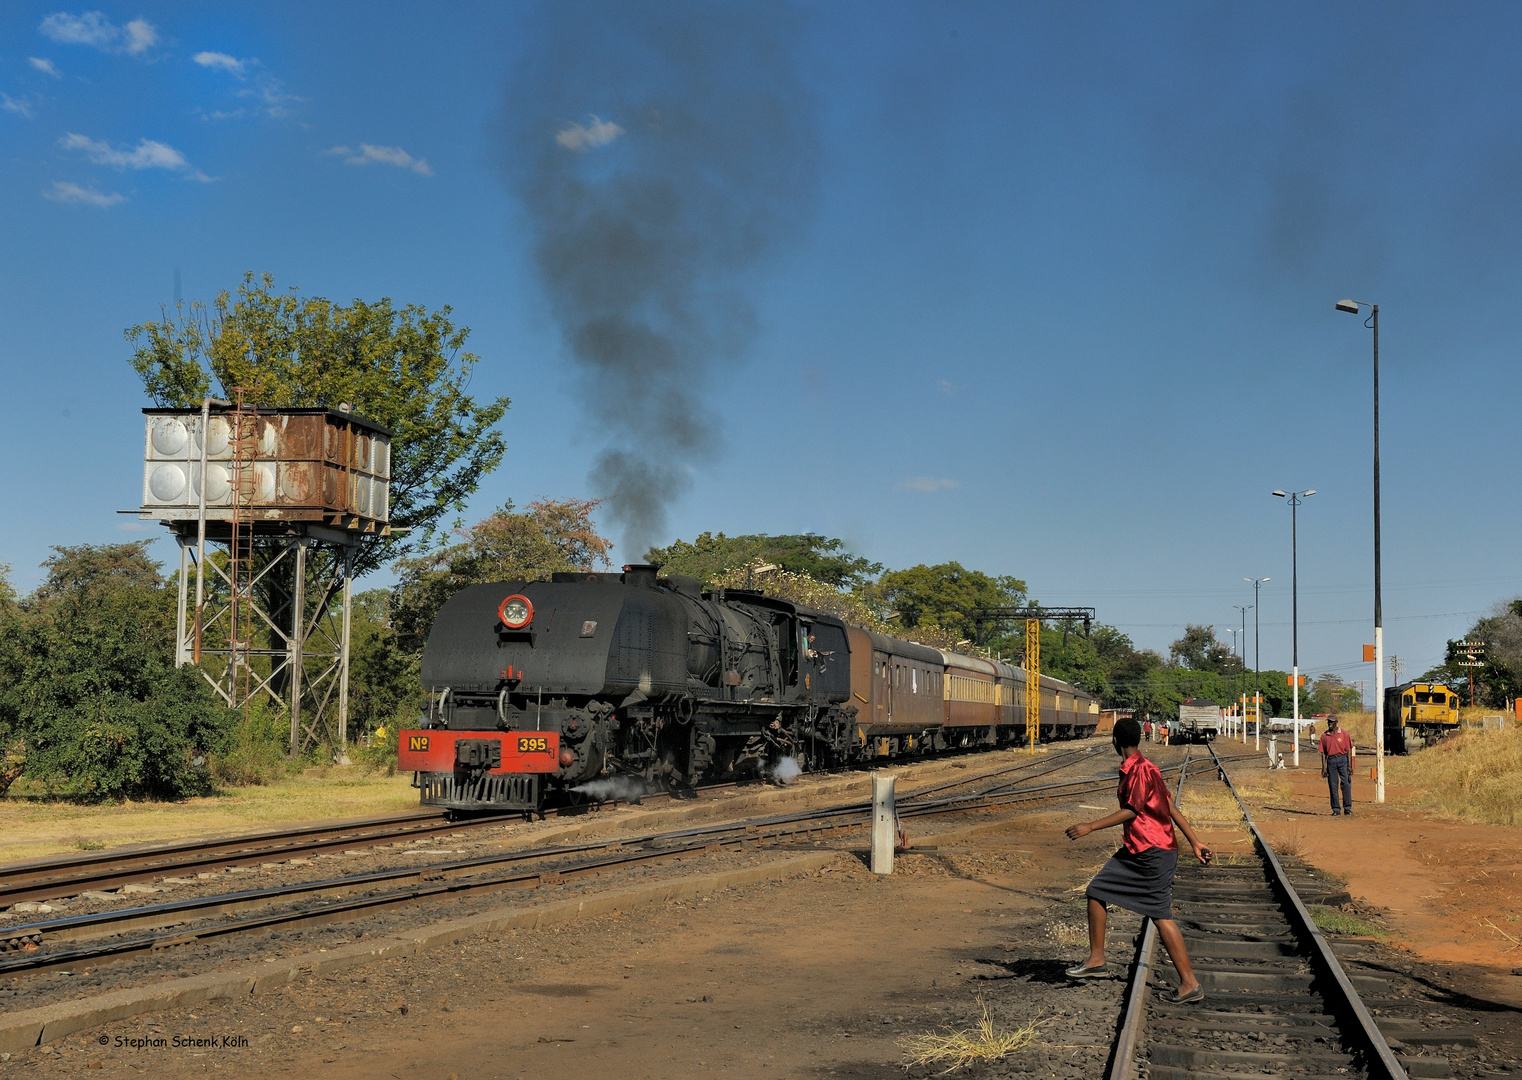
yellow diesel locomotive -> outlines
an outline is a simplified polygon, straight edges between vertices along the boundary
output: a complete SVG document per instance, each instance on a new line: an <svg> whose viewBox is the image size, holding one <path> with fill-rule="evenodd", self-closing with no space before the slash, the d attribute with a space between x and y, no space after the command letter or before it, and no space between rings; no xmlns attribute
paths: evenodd
<svg viewBox="0 0 1522 1080"><path fill-rule="evenodd" d="M1443 682L1413 681L1385 689L1384 718L1386 749L1396 753L1405 753L1409 750L1431 745L1459 728L1459 695Z"/></svg>

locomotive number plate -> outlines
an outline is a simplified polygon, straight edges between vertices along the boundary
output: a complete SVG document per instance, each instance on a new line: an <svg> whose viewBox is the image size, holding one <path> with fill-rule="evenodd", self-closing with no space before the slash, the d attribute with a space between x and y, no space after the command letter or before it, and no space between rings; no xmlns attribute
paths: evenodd
<svg viewBox="0 0 1522 1080"><path fill-rule="evenodd" d="M408 750L416 752L426 752L429 748L429 736L409 736L408 743Z"/></svg>
<svg viewBox="0 0 1522 1080"><path fill-rule="evenodd" d="M517 753L549 753L550 749L547 739L543 736L520 736L517 741Z"/></svg>

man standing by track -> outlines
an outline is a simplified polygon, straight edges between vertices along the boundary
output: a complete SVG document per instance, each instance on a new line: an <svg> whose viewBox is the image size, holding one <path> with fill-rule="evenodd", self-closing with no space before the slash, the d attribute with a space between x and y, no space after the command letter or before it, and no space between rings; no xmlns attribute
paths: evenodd
<svg viewBox="0 0 1522 1080"><path fill-rule="evenodd" d="M1199 842L1189 822L1177 807L1157 766L1140 753L1141 727L1134 719L1121 719L1115 724L1112 743L1121 760L1118 796L1121 809L1105 818L1072 826L1065 831L1070 839L1078 839L1094 831L1124 825L1124 844L1093 879L1087 888L1090 955L1083 963L1066 970L1067 976L1081 980L1106 974L1105 939L1108 904L1112 903L1152 919L1181 980L1178 991L1164 1000L1186 1005L1204 1000L1204 990L1193 973L1182 935L1172 913L1171 892L1179 852L1173 826L1182 830L1197 860L1208 865L1214 853Z"/></svg>
<svg viewBox="0 0 1522 1080"><path fill-rule="evenodd" d="M1338 716L1334 714L1328 717L1326 730L1318 742L1318 750L1322 758L1321 775L1327 779L1332 815L1352 816L1352 803L1351 799L1352 783L1351 769L1352 741L1348 732L1340 729Z"/></svg>

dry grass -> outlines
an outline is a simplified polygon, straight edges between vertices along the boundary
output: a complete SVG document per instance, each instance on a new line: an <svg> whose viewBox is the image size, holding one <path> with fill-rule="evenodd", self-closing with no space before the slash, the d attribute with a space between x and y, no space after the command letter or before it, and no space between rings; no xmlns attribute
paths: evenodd
<svg viewBox="0 0 1522 1080"><path fill-rule="evenodd" d="M1186 784L1180 808L1193 825L1204 827L1232 827L1242 824L1242 814L1236 799L1229 790L1215 781L1212 773L1208 778L1213 786L1201 786L1193 790Z"/></svg>
<svg viewBox="0 0 1522 1080"><path fill-rule="evenodd" d="M1061 946L1074 946L1081 945L1085 946L1089 945L1087 925L1057 921L1050 924L1047 929L1048 936L1055 943Z"/></svg>
<svg viewBox="0 0 1522 1080"><path fill-rule="evenodd" d="M1423 809L1440 818L1492 825L1522 825L1522 737L1513 726L1503 731L1469 730L1451 737L1433 747L1404 756L1387 758L1387 781L1401 789L1401 801Z"/></svg>
<svg viewBox="0 0 1522 1080"><path fill-rule="evenodd" d="M1305 849L1305 837L1298 823L1290 822L1276 825L1271 831L1263 829L1264 837L1272 848L1276 855L1297 858L1303 854Z"/></svg>
<svg viewBox="0 0 1522 1080"><path fill-rule="evenodd" d="M948 1066L937 1075L944 1075L978 1063L996 1061L1033 1043L1040 1022L1033 1021L1009 1032L998 1031L991 1020L986 1003L980 996L977 1001L981 1011L981 1020L976 1028L911 1036L901 1041L905 1054L905 1067L927 1067Z"/></svg>
<svg viewBox="0 0 1522 1080"><path fill-rule="evenodd" d="M1374 747L1376 740L1375 714L1371 712L1344 712L1339 715L1340 726L1350 734L1355 745L1359 747ZM1324 726L1317 724L1316 738L1324 731Z"/></svg>
<svg viewBox="0 0 1522 1080"><path fill-rule="evenodd" d="M393 814L417 808L419 798L409 775L391 776L368 774L356 767L316 768L263 785L233 789L226 794L171 803L133 803L93 805L15 798L0 799L0 862L13 862L73 851L102 849L189 836L252 831L283 823Z"/></svg>
<svg viewBox="0 0 1522 1080"><path fill-rule="evenodd" d="M1244 800L1251 806L1277 805L1282 806L1290 805L1294 797L1294 786L1284 773L1266 769L1255 763L1246 769L1241 762L1231 767L1233 782ZM1266 765L1266 758L1259 760Z"/></svg>
<svg viewBox="0 0 1522 1080"><path fill-rule="evenodd" d="M1324 931L1339 935L1372 937L1381 940L1388 936L1387 932L1377 924L1348 912L1319 905L1312 905L1308 909L1316 925Z"/></svg>

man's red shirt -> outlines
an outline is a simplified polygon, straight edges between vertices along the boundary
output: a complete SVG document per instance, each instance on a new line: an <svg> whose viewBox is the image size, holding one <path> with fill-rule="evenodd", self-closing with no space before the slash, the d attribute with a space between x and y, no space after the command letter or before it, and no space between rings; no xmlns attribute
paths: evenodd
<svg viewBox="0 0 1522 1080"><path fill-rule="evenodd" d="M1340 729L1336 731L1324 733L1319 740L1318 747L1320 753L1326 756L1350 755L1352 747L1351 737L1347 731Z"/></svg>
<svg viewBox="0 0 1522 1080"><path fill-rule="evenodd" d="M1134 854L1153 848L1177 851L1178 845L1174 833L1166 784L1158 767L1138 751L1121 762L1118 790L1118 800L1122 808L1131 810L1137 815L1124 825L1124 848Z"/></svg>

